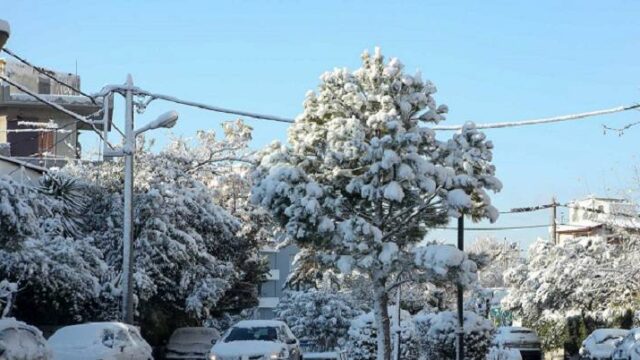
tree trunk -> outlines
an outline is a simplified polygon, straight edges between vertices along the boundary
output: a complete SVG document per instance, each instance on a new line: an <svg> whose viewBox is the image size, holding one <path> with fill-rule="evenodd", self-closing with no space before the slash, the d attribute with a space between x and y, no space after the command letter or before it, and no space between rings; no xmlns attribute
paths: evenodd
<svg viewBox="0 0 640 360"><path fill-rule="evenodd" d="M384 280L379 280L374 281L374 318L377 329L377 360L391 360L391 353L390 320L388 310L388 295L386 291L386 284Z"/></svg>

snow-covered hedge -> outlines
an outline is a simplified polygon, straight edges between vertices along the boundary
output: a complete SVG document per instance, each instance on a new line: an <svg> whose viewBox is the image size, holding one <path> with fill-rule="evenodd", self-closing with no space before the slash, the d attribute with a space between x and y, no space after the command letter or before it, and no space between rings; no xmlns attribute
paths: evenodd
<svg viewBox="0 0 640 360"><path fill-rule="evenodd" d="M373 311L359 316L352 321L348 333L347 350L349 354L349 359L354 360L376 360L377 338L377 324L376 326ZM416 332L410 314L406 311L402 310L400 319L401 343L400 347L401 359L418 359L419 354L418 345L416 338ZM392 306L388 310L391 315L391 343L393 349L397 336L397 327L395 326L396 308Z"/></svg>
<svg viewBox="0 0 640 360"><path fill-rule="evenodd" d="M351 322L355 317L361 314L354 306L349 298L343 294L324 291L308 290L310 291L288 291L280 301L276 310L277 318L287 323L297 338L314 341L319 351L331 350L344 345Z"/></svg>
<svg viewBox="0 0 640 360"><path fill-rule="evenodd" d="M458 317L455 312L447 311L436 313L421 313L414 316L414 321L417 341L419 342L423 357L430 359L455 359L456 349L456 331L458 327ZM494 332L494 326L490 321L472 312L464 312L465 350L465 359L481 360L485 360Z"/></svg>

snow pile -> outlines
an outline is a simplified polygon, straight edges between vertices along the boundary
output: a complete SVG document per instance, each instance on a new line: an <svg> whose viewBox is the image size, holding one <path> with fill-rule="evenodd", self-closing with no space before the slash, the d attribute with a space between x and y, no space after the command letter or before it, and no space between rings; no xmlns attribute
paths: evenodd
<svg viewBox="0 0 640 360"><path fill-rule="evenodd" d="M423 356L430 359L442 359L455 358L456 346L456 340L458 325L458 318L456 312L446 311L436 313L418 313L414 318L417 339L423 352ZM494 328L492 323L488 320L472 312L465 311L464 316L465 348L465 358L481 360L485 360L493 336Z"/></svg>
<svg viewBox="0 0 640 360"><path fill-rule="evenodd" d="M351 323L348 333L348 339L346 348L349 354L349 359L356 360L365 360L376 359L377 339L377 326L372 312L357 316ZM402 309L400 318L401 350L401 359L417 359L419 351L414 326L410 314ZM393 346L397 337L397 330L395 319L397 312L396 307L389 307L388 311L391 315L392 333L391 338Z"/></svg>
<svg viewBox="0 0 640 360"><path fill-rule="evenodd" d="M326 291L309 290L304 292L292 291L286 292L284 297L280 301L276 310L276 317L288 324L291 330L298 339L311 341L318 347L314 350L322 351L331 350L337 347L342 347L347 336L347 332L351 324L351 320L361 313L345 295Z"/></svg>
<svg viewBox="0 0 640 360"><path fill-rule="evenodd" d="M48 360L52 358L52 354L41 332L36 328L26 324L13 318L4 318L0 320L0 353L2 359L11 360Z"/></svg>

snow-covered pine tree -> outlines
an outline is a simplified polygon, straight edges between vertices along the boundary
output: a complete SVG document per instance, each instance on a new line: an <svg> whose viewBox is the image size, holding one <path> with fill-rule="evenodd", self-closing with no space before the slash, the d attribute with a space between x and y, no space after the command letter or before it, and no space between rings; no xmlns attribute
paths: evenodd
<svg viewBox="0 0 640 360"><path fill-rule="evenodd" d="M397 274L409 267L422 267L427 273L444 276L450 267L472 272L473 268L463 254L456 254L457 250L440 248L441 251L412 253L411 248L422 239L429 229L447 223L448 218L469 214L476 218L496 219L497 212L485 190L499 190L501 185L494 175L495 170L491 162L493 144L469 122L447 142L437 140L435 132L427 126L443 119L448 109L445 105L437 106L432 96L437 89L431 82L422 80L420 74L413 76L404 73L402 64L395 57L386 63L377 48L373 57L365 52L362 57L362 67L353 72L340 68L322 75L318 91L308 93L304 102L304 110L289 130L287 146L275 143L264 153L256 172L252 200L270 210L286 231L288 238L303 249L312 248L325 265L340 268L345 274L355 270L368 276L373 283L375 319L378 327L378 360L389 360L391 351L390 325L387 305L389 292L395 285ZM433 267L432 260L443 261L444 267Z"/></svg>

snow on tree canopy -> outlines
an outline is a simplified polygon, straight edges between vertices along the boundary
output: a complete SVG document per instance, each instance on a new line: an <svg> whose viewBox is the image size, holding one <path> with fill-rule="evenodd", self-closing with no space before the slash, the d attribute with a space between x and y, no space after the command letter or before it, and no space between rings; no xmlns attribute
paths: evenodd
<svg viewBox="0 0 640 360"><path fill-rule="evenodd" d="M284 228L288 237L302 248L311 248L324 255L325 264L348 272L356 270L369 276L377 290L379 323L389 324L386 314L387 286L392 276L408 266L417 266L408 250L423 238L428 230L448 222L448 218L467 214L476 219L496 220L498 214L486 191L500 191L501 183L495 176L495 167L491 164L493 144L469 122L448 141L437 140L435 132L429 126L445 119L448 107L437 105L433 97L436 89L432 82L422 80L420 73L413 76L405 74L403 64L395 57L386 63L378 48L373 56L366 52L362 56L362 68L352 72L345 69L337 69L323 74L317 91L308 92L304 101L304 109L288 131L288 145L273 143L266 149L254 174L255 180L251 200L269 210ZM382 325L380 335L388 346L388 325ZM389 359L389 352L386 345L380 359Z"/></svg>

